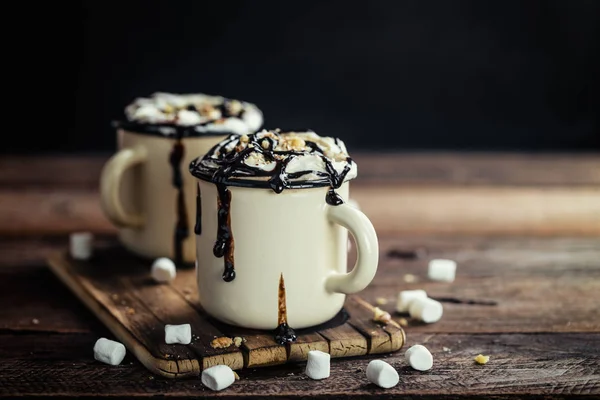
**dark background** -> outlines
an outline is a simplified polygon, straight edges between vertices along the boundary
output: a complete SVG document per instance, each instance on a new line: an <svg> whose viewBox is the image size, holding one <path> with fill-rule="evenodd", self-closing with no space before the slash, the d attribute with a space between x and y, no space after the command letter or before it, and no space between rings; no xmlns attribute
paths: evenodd
<svg viewBox="0 0 600 400"><path fill-rule="evenodd" d="M220 94L257 103L265 113L267 128L312 128L322 135L342 137L352 152L358 149L381 150L596 150L600 149L599 119L600 37L600 1L358 1L132 1L110 2L92 1L47 7L54 12L52 21L41 16L47 26L35 41L40 48L51 46L64 78L52 84L69 94L74 87L74 121L55 135L41 136L34 146L27 136L19 138L8 147L11 152L38 151L113 151L116 145L111 120L121 117L123 107L134 98L161 91Z"/></svg>

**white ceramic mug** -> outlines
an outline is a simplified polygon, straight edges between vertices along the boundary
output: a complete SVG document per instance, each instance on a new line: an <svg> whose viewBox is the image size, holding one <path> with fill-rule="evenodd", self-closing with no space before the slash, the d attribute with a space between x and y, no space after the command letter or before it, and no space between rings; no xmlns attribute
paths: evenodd
<svg viewBox="0 0 600 400"><path fill-rule="evenodd" d="M223 281L224 259L212 255L218 229L217 185L198 178L201 200L201 234L197 236L197 273L200 301L204 309L215 318L228 324L257 329L274 329L281 324L281 316L279 310L281 306L280 279L284 281L285 291L284 296L287 324L293 328L303 328L318 325L331 319L342 309L346 295L363 290L374 278L378 263L378 240L372 224L362 212L347 203L333 206L326 203L327 187L287 189L278 194L267 188L227 185L231 195L230 210L230 223L234 241L235 279L229 282ZM348 230L353 235L357 246L358 258L353 269L347 273L347 250ZM348 199L350 182L346 182L336 191L344 199Z"/></svg>
<svg viewBox="0 0 600 400"><path fill-rule="evenodd" d="M188 122L200 122L202 117L185 108L188 104L208 101L214 103L222 102L224 98L200 94L182 95L156 92L151 98L139 98L126 108L128 120L120 123L121 129L117 129L118 152L110 158L102 170L100 182L101 204L105 214L113 224L119 228L119 240L129 250L145 258L169 257L180 263L193 264L195 257L194 229L196 214L197 185L188 172L188 166L195 157L205 153L229 133L226 129L236 129L243 133L248 133L259 128L262 123L262 113L253 104L237 102L238 107L244 107L250 119L244 121L238 118L223 119L212 124L179 126L168 119L180 113L187 118L197 118Z"/></svg>
<svg viewBox="0 0 600 400"><path fill-rule="evenodd" d="M179 191L173 184L174 167L170 163L170 155L174 150L175 141L169 138L127 131L119 129L117 134L119 151L109 159L102 171L100 183L101 204L105 214L113 224L119 228L119 239L128 250L147 258L168 257L183 263L193 263L196 255L193 230L195 226L197 189L193 179L187 174L186 167L196 155L205 153L220 140L223 136L193 137L180 139L185 152L180 165L183 182L183 210L178 212ZM174 242L178 223L188 231L179 244ZM181 246L181 255L176 255L178 245ZM183 220L179 218L183 212Z"/></svg>

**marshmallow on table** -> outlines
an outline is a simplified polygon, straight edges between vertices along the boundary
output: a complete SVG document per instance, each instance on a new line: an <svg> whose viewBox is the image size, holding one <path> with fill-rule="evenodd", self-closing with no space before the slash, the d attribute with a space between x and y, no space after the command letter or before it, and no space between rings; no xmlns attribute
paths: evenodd
<svg viewBox="0 0 600 400"><path fill-rule="evenodd" d="M428 269L428 275L429 279L436 281L441 281L450 282L454 281L455 277L456 269L456 262L452 260L444 259L434 259L429 262Z"/></svg>
<svg viewBox="0 0 600 400"><path fill-rule="evenodd" d="M91 257L93 248L92 244L93 238L92 233L88 232L78 232L70 234L70 252L71 256L75 259L82 260L87 260Z"/></svg>
<svg viewBox="0 0 600 400"><path fill-rule="evenodd" d="M437 301L430 298L417 298L410 302L409 309L409 313L411 317L422 321L426 323L430 323L437 322L441 317L443 313L443 307L441 303Z"/></svg>
<svg viewBox="0 0 600 400"><path fill-rule="evenodd" d="M201 379L202 384L214 391L219 391L226 388L232 384L235 380L235 373L229 366L225 365L216 365L206 369L202 372Z"/></svg>
<svg viewBox="0 0 600 400"><path fill-rule="evenodd" d="M108 364L113 365L119 365L125 357L126 351L124 345L118 342L114 341L105 338L101 338L96 341L93 349L94 353L94 358L98 361Z"/></svg>
<svg viewBox="0 0 600 400"><path fill-rule="evenodd" d="M396 311L403 313L404 312L408 312L409 306L412 301L419 298L423 299L427 297L427 293L423 290L406 290L399 292L396 307Z"/></svg>
<svg viewBox="0 0 600 400"><path fill-rule="evenodd" d="M171 325L167 324L165 327L165 340L166 344L189 344L191 341L191 324Z"/></svg>
<svg viewBox="0 0 600 400"><path fill-rule="evenodd" d="M306 375L312 379L318 380L328 378L330 375L330 354L317 350L313 350L308 353L307 363L305 371Z"/></svg>
<svg viewBox="0 0 600 400"><path fill-rule="evenodd" d="M390 388L397 385L399 381L399 376L396 370L389 364L384 361L380 360L373 360L368 364L366 372L367 378L369 381L383 388Z"/></svg>
<svg viewBox="0 0 600 400"><path fill-rule="evenodd" d="M155 260L152 265L151 272L151 276L156 282L163 283L172 281L176 275L176 267L173 261L166 257L162 257Z"/></svg>
<svg viewBox="0 0 600 400"><path fill-rule="evenodd" d="M418 344L409 348L405 353L405 358L408 363L413 369L421 371L426 371L432 368L433 364L433 358L431 354L428 349L424 346Z"/></svg>

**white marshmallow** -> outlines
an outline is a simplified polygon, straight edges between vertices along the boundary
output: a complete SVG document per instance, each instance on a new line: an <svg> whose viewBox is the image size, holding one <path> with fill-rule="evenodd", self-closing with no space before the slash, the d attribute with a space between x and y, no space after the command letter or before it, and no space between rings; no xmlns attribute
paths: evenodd
<svg viewBox="0 0 600 400"><path fill-rule="evenodd" d="M308 353L307 363L305 371L305 374L312 379L318 380L328 378L330 375L330 354L317 350L313 350Z"/></svg>
<svg viewBox="0 0 600 400"><path fill-rule="evenodd" d="M156 282L163 283L172 281L176 276L176 267L173 261L166 257L162 257L155 260L152 266L151 271L151 276Z"/></svg>
<svg viewBox="0 0 600 400"><path fill-rule="evenodd" d="M408 312L409 307L411 302L416 299L422 299L427 298L427 293L423 290L417 289L419 290L405 290L398 293L396 308L396 311L403 313Z"/></svg>
<svg viewBox="0 0 600 400"><path fill-rule="evenodd" d="M393 387L397 385L399 381L399 376L396 370L389 364L384 361L380 360L373 360L368 364L366 372L367 378L369 381L383 388L389 388Z"/></svg>
<svg viewBox="0 0 600 400"><path fill-rule="evenodd" d="M201 379L202 384L214 391L219 391L224 389L230 386L235 380L235 375L233 371L229 366L225 365L216 365L206 369L202 372Z"/></svg>
<svg viewBox="0 0 600 400"><path fill-rule="evenodd" d="M207 120L201 116L197 111L183 110L179 110L177 116L178 117L177 121L179 125L185 126L196 125Z"/></svg>
<svg viewBox="0 0 600 400"><path fill-rule="evenodd" d="M452 260L444 259L434 259L429 262L428 269L428 275L429 279L436 281L441 281L450 282L454 281L455 277L456 269L456 262Z"/></svg>
<svg viewBox="0 0 600 400"><path fill-rule="evenodd" d="M412 300L409 306L409 313L412 318L418 319L426 323L430 323L437 322L441 317L443 313L443 307L441 303L435 300L428 298L424 299L420 298Z"/></svg>
<svg viewBox="0 0 600 400"><path fill-rule="evenodd" d="M87 260L91 257L93 248L93 234L89 232L78 232L70 234L70 252L71 256L75 259L82 260Z"/></svg>
<svg viewBox="0 0 600 400"><path fill-rule="evenodd" d="M428 349L424 346L418 344L409 348L405 353L405 358L408 363L413 369L421 371L426 371L432 368L433 364L433 358L431 354Z"/></svg>
<svg viewBox="0 0 600 400"><path fill-rule="evenodd" d="M111 365L119 365L122 361L126 354L126 350L124 345L118 342L114 341L105 338L101 338L96 341L93 349L94 353L94 358L98 361Z"/></svg>
<svg viewBox="0 0 600 400"><path fill-rule="evenodd" d="M191 324L171 325L167 324L165 327L165 342L168 344L189 344L191 341Z"/></svg>

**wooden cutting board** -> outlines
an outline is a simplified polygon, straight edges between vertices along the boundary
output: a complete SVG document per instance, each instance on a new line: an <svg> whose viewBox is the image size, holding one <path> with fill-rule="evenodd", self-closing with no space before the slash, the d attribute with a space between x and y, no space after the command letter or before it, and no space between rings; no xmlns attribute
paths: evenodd
<svg viewBox="0 0 600 400"><path fill-rule="evenodd" d="M66 252L52 255L48 260L51 269L74 293L139 360L153 373L171 378L181 378L199 375L203 369L218 364L227 364L233 369L266 366L306 360L308 350L319 350L330 353L333 358L358 356L393 352L399 350L405 342L405 332L393 321L385 326L373 321L374 308L356 295L348 297L343 311L331 321L315 329L300 330L297 341L286 345L276 343L271 332L243 329L225 325L208 317L201 307L198 299L193 268L178 269L176 280L169 284L158 284L150 279L150 261L140 259L129 254L118 243L95 249L93 258L86 262L73 260ZM176 324L191 323L193 338L190 345L167 345L164 340L164 324ZM217 337L240 337L244 340L240 347L215 348L210 344Z"/></svg>

